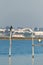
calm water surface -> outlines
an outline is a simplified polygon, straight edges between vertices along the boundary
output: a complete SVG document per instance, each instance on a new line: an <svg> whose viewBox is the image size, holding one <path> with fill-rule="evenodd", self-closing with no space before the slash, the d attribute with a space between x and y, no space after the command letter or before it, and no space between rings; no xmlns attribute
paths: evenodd
<svg viewBox="0 0 43 65"><path fill-rule="evenodd" d="M9 42L11 41L7 40L0 40L0 65L32 65L32 41L30 40L12 40L12 55L9 59L9 54L8 56L9 52ZM35 63L33 64L38 65L43 65L43 60L42 62L43 58L43 46L38 46L40 47L36 46L38 47L33 47L35 48L34 53L35 51ZM34 42L34 44L39 44L39 43L36 39ZM42 42L39 42L42 44L43 44L43 40Z"/></svg>

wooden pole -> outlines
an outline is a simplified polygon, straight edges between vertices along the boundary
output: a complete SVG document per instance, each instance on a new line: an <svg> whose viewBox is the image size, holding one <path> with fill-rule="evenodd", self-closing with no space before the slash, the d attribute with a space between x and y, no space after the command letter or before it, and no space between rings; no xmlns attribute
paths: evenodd
<svg viewBox="0 0 43 65"><path fill-rule="evenodd" d="M9 52L9 58L11 55L11 51L12 41L11 37L12 39L12 27L10 27L10 41Z"/></svg>
<svg viewBox="0 0 43 65"><path fill-rule="evenodd" d="M32 34L32 65L34 65L34 44L33 33Z"/></svg>

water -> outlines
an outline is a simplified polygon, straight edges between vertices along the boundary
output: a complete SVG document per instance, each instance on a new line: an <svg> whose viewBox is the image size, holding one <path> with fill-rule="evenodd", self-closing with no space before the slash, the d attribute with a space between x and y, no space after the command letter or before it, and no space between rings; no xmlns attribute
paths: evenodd
<svg viewBox="0 0 43 65"><path fill-rule="evenodd" d="M32 65L32 40L12 40L12 50L11 48L12 52L12 55L9 59L9 42L11 41L7 40L0 40L0 65ZM42 62L43 58L43 46L38 46L40 47L37 46L33 48L35 48L34 52L35 54L35 61L34 65L43 65L43 60ZM34 40L34 44L39 44L38 40ZM39 43L42 44L43 44L43 40L42 42Z"/></svg>

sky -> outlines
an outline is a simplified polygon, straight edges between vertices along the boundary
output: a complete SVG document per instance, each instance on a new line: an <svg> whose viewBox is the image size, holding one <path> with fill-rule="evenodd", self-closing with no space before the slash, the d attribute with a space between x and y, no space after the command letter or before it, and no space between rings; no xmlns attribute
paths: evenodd
<svg viewBox="0 0 43 65"><path fill-rule="evenodd" d="M31 28L38 27L43 27L43 0L0 0L0 27L2 27L11 26L11 25L16 28L17 27L33 27Z"/></svg>

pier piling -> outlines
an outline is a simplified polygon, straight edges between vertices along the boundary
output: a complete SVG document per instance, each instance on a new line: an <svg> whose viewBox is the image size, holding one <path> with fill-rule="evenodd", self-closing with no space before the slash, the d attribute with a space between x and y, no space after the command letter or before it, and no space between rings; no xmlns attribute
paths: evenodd
<svg viewBox="0 0 43 65"><path fill-rule="evenodd" d="M33 33L32 34L32 65L34 65L34 44Z"/></svg>

